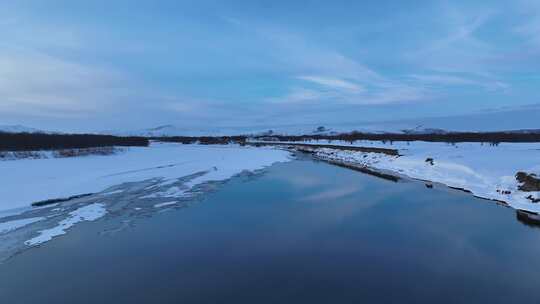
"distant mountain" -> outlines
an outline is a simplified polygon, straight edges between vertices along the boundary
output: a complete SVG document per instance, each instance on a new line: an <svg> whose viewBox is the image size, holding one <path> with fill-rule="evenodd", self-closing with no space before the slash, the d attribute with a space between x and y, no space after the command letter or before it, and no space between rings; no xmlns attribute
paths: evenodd
<svg viewBox="0 0 540 304"><path fill-rule="evenodd" d="M410 119L394 120L371 122L352 122L332 124L327 124L331 129L338 132L346 132L357 131L369 133L396 133L425 134L429 133L442 134L449 132L505 132L528 133L537 133L540 129L540 104L534 104L520 107L491 110L487 110L483 112L461 115L438 117L427 117Z"/></svg>
<svg viewBox="0 0 540 304"><path fill-rule="evenodd" d="M419 126L413 129L407 129L401 130L401 133L410 134L445 134L449 132L443 129L431 128L422 128L422 126Z"/></svg>
<svg viewBox="0 0 540 304"><path fill-rule="evenodd" d="M422 118L367 122L369 121L348 122L292 124L288 125L259 125L247 127L180 127L168 124L151 128L126 132L102 132L102 134L109 134L125 136L146 136L150 137L171 136L212 136L245 135L327 135L356 131L367 133L396 133L419 134L442 134L450 132L501 132L534 133L540 132L540 103L527 106L501 109L463 115L440 117L426 117Z"/></svg>
<svg viewBox="0 0 540 304"><path fill-rule="evenodd" d="M9 133L51 133L49 132L33 128L20 125L0 125L0 132Z"/></svg>
<svg viewBox="0 0 540 304"><path fill-rule="evenodd" d="M540 129L510 129L506 130L502 129L485 129L481 128L477 129L471 128L472 129L457 128L446 130L447 129L426 127L423 125L416 125L412 122L389 122L385 123L372 123L349 125L336 125L332 128L319 126L317 127L300 125L298 126L281 126L274 128L264 128L260 127L248 128L225 128L203 129L180 128L173 125L164 125L152 128L126 132L101 132L101 134L108 134L120 136L168 137L175 136L220 136L243 135L265 136L280 135L333 135L355 131L365 133L393 133L416 134L444 134L454 132L492 132L497 131L515 133L540 133Z"/></svg>
<svg viewBox="0 0 540 304"><path fill-rule="evenodd" d="M221 136L225 135L238 134L239 130L232 130L216 128L214 129L181 128L173 125L162 125L155 127L131 131L123 132L100 132L103 134L109 134L121 136L133 136L156 137L186 136Z"/></svg>
<svg viewBox="0 0 540 304"><path fill-rule="evenodd" d="M161 126L139 130L123 132L100 132L103 134L109 134L123 136L134 136L157 137L186 136L220 136L243 135L270 135L274 134L289 135L314 134L333 134L337 133L333 130L322 126L306 125L279 126L275 128L262 126L248 127L229 127L199 128L190 128L186 127L182 128L172 125L163 125Z"/></svg>
<svg viewBox="0 0 540 304"><path fill-rule="evenodd" d="M404 127L400 130L412 129L419 125L424 129L436 129L450 131L462 131L489 132L504 131L535 132L540 129L540 104L536 104L527 106L486 111L478 113L473 113L466 115L461 115L441 117L432 117L394 121L390 121L376 124L386 130L396 129L396 127L409 125L409 127Z"/></svg>

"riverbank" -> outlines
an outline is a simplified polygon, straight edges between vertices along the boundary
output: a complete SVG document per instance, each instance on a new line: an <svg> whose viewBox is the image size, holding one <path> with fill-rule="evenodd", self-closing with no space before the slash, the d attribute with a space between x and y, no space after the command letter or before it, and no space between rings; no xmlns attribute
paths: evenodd
<svg viewBox="0 0 540 304"><path fill-rule="evenodd" d="M0 162L0 170L10 173L0 176L0 195L4 198L0 206L0 263L15 254L35 246L41 245L59 236L64 235L75 226L83 222L92 222L102 218L144 216L153 214L169 208L183 208L224 181L241 174L251 174L278 162L291 161L290 152L271 148L241 147L237 145L220 145L212 146L153 143L149 148L130 148L119 154L104 156L95 155L65 158L29 159Z"/></svg>
<svg viewBox="0 0 540 304"><path fill-rule="evenodd" d="M467 143L392 142L364 141L349 142L337 141L324 141L285 142L251 142L250 144L262 146L267 145L279 146L293 150L311 153L319 159L346 166L353 166L358 169L369 170L387 175L404 176L432 183L440 183L452 188L459 189L469 192L478 197L505 203L516 209L540 214L540 205L537 201L540 197L540 189L524 186L520 176L527 175L527 179L535 179L535 176L540 176L540 143L503 143L499 144Z"/></svg>
<svg viewBox="0 0 540 304"><path fill-rule="evenodd" d="M93 155L67 158L27 159L0 162L0 197L0 218L2 211L18 208L28 207L33 203L54 199L60 199L83 194L100 192L112 186L128 182L134 182L157 178L162 178L164 183L173 183L177 179L197 173L203 173L200 177L191 182L192 186L207 181L226 179L245 170L250 171L261 169L276 162L289 160L289 152L269 148L263 149L233 145L185 145L170 143L153 143L148 147L128 147L123 153L104 156Z"/></svg>

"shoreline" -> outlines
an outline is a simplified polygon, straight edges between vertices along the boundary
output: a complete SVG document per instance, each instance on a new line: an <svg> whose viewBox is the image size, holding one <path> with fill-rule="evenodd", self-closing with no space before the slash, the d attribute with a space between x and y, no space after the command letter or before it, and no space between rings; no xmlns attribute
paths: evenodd
<svg viewBox="0 0 540 304"><path fill-rule="evenodd" d="M410 174L398 167L384 166L377 166L377 160L372 162L363 160L375 154L382 154L379 158L387 157L402 158L401 152L396 157L394 152L390 154L382 152L362 152L373 148L367 147L355 146L355 150L349 149L351 147L341 146L337 149L327 147L327 145L303 143L301 144L280 142L274 144L266 142L263 145L277 146L289 151L299 152L309 154L315 159L334 165L347 168L367 174L395 182L404 177L417 181L424 182L429 189L435 184L439 184L451 189L460 191L471 194L473 197L490 201L502 206L511 208L517 211L521 211L538 215L540 214L540 204L532 202L522 202L528 196L536 192L527 192L519 190L519 186L511 191L505 190L495 191L495 193L490 193L487 188L476 187L473 185L457 185L443 179L430 179L429 176L421 176L421 174ZM356 154L357 158L352 157L348 158L339 153L347 155ZM502 197L507 192L513 195L508 194L506 198ZM498 188L494 185L488 185L494 188ZM360 161L358 156L363 156ZM382 147L381 151L386 150Z"/></svg>

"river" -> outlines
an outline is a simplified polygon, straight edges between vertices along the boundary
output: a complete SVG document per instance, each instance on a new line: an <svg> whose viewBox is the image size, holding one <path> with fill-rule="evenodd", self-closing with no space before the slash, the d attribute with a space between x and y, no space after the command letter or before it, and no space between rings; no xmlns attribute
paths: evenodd
<svg viewBox="0 0 540 304"><path fill-rule="evenodd" d="M0 298L4 303L328 303L499 303L534 302L540 283L540 229L517 220L515 210L438 185L430 189L420 182L407 180L393 182L310 159L300 159L285 163L276 164L257 175L236 177L184 208L171 208L153 215L140 216L129 222L123 216L107 217L99 221L81 223L64 236L13 257L0 267Z"/></svg>

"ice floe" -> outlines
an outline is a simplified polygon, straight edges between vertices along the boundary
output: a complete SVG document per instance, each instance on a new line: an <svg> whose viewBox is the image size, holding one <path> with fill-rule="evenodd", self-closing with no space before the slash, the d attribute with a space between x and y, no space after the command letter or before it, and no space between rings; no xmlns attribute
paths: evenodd
<svg viewBox="0 0 540 304"><path fill-rule="evenodd" d="M66 231L72 227L76 224L80 222L87 221L94 221L104 216L107 212L104 204L98 203L87 205L77 209L69 213L69 217L59 222L57 226L49 229L38 231L39 235L31 239L26 241L25 244L29 246L33 246L41 244L51 240L54 237L66 234Z"/></svg>

